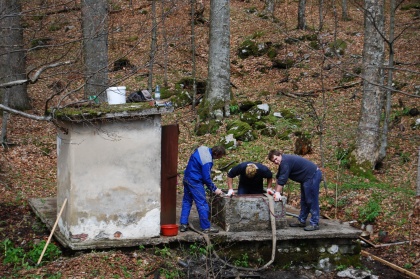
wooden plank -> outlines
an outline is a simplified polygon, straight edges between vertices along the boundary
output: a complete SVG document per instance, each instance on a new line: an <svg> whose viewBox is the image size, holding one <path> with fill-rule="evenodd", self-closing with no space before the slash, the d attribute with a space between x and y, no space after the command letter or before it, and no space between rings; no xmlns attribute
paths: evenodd
<svg viewBox="0 0 420 279"><path fill-rule="evenodd" d="M369 257L386 265L408 276L412 278L419 279L420 279L420 276L408 271L407 270L400 267L385 260L374 255L369 253L369 252L362 250L361 253L363 256L368 257Z"/></svg>

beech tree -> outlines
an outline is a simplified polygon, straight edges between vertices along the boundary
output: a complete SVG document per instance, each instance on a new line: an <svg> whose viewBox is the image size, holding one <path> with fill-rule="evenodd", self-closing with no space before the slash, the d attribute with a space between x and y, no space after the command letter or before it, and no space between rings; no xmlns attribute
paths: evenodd
<svg viewBox="0 0 420 279"><path fill-rule="evenodd" d="M148 85L148 89L151 93L153 90L153 69L156 51L157 45L157 28L156 7L156 1L152 1L152 22L151 43L150 54L149 59L150 57L149 64Z"/></svg>
<svg viewBox="0 0 420 279"><path fill-rule="evenodd" d="M306 0L299 0L298 9L298 24L297 28L301 30L305 30L306 28L306 19L305 14L306 4Z"/></svg>
<svg viewBox="0 0 420 279"><path fill-rule="evenodd" d="M84 70L85 76L85 96L86 100L90 96L98 96L99 101L105 101L106 99L105 91L108 86L108 0L85 0L81 1L82 19L83 45Z"/></svg>
<svg viewBox="0 0 420 279"><path fill-rule="evenodd" d="M361 109L361 115L358 126L355 154L356 163L361 166L366 170L373 169L378 160L380 140L380 126L384 97L384 91L382 87L384 82L383 72L384 52L384 41L382 36L384 29L383 1L365 0L364 8L365 14L364 49L363 50L363 79L363 93Z"/></svg>
<svg viewBox="0 0 420 279"><path fill-rule="evenodd" d="M273 18L274 17L275 3L276 0L266 0L264 1L265 5L264 9L262 13L262 14L267 16L271 18Z"/></svg>
<svg viewBox="0 0 420 279"><path fill-rule="evenodd" d="M208 76L205 97L204 108L212 117L229 116L230 94L230 6L230 0L211 0L210 20L209 49Z"/></svg>
<svg viewBox="0 0 420 279"><path fill-rule="evenodd" d="M23 38L23 29L20 21L21 5L19 0L0 0L0 11L1 17L0 22L2 27L0 33L0 83L10 82L18 80L22 80L26 79L26 64L25 55L26 51L24 47ZM20 84L16 84L12 87L7 87L2 90L3 96L3 104L12 108L23 110L29 109L30 105L27 90L27 83L22 83Z"/></svg>

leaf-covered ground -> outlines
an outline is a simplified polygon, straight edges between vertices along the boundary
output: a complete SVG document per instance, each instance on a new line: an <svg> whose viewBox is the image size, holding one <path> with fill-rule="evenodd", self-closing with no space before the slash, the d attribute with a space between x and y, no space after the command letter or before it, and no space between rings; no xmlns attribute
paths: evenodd
<svg viewBox="0 0 420 279"><path fill-rule="evenodd" d="M350 21L335 20L331 2L327 4L324 29L318 33L312 30L318 23L317 3L308 3L308 31L296 31L297 3L281 2L276 8L276 21L263 19L257 15L263 8L263 1L231 1L231 42L232 98L239 104L246 100L261 101L269 104L273 113L287 108L302 120L301 131L312 135L312 152L304 156L324 167L325 180L320 195L322 214L327 217L353 222L354 226L361 227L362 212L370 208L377 214L369 243L363 249L410 272L420 275L420 223L418 215L413 214L415 197L420 130L411 128L417 116L412 116L407 112L413 108L419 108L419 99L403 94L393 94L392 110L387 157L380 168L374 172L376 180L354 177L338 159L350 148L356 138L362 93L359 73L363 44L363 15L356 3L349 3ZM15 245L29 251L32 244L48 238L49 232L29 208L27 200L36 197L56 197L56 128L52 123L39 122L11 114L7 125L10 147L1 149L0 162L0 240L11 239ZM187 249L167 250L162 247L137 247L130 250L92 251L77 253L64 250L61 258L34 268L22 268L22 265L0 264L0 275L6 278L154 278L158 272L168 278L184 278L178 262L191 252ZM146 22L145 11L150 11L149 1L141 1L130 8L128 3L117 2L119 6L110 14L113 21L110 48L110 59L117 59L124 53L135 53L129 60L137 66L146 65L148 60L149 34L139 36L133 25ZM399 90L413 94L418 83L420 38L417 9L399 9L397 13L397 32L404 31L395 44L395 59L400 70L393 75ZM168 88L172 89L179 78L191 75L189 5L178 1L175 11L166 22L170 37L174 40L169 53ZM197 137L194 132L196 117L189 106L176 109L174 113L163 117L163 123L178 123L180 127L178 170L181 176L192 150L201 143L210 146L217 144L225 131L225 121L215 133ZM215 165L216 169L229 163L250 160L266 163L275 173L275 167L266 160L267 151L274 148L282 149L287 153L293 153L296 136L292 134L287 140L262 136L252 142L240 142L237 149L229 151L227 156ZM249 37L257 41L281 45L277 59L293 58L296 62L293 67L286 70L275 69L267 56L240 59L237 55L238 46ZM34 108L26 113L43 114L45 99L51 94L50 85L57 80L77 79L77 75L60 74L46 77L28 88ZM198 24L196 28L196 44L197 78L206 78L208 52L208 24ZM39 36L46 35L59 43L77 37L78 20L77 11L62 13L68 24L74 23L75 28L53 32L38 30ZM406 275L363 257L362 265L383 278L404 278ZM339 56L323 56L324 51L336 36L347 43L345 53ZM135 75L123 81L129 91L147 88L147 77ZM53 51L41 50L28 56L28 67L42 63ZM322 49L317 49L307 41L286 42L288 38L298 38L315 32L318 36ZM286 190L289 204L299 206L299 194L297 185L290 183ZM160 53L156 59L155 79L162 84L164 72L164 56ZM130 75L132 68L110 73L111 80L115 82L123 76ZM52 16L44 17L43 25L47 26L60 19ZM289 94L310 93L316 91L314 97L293 97ZM321 278L335 278L337 271L332 271ZM209 17L209 4L206 0L205 18ZM218 186L226 188L224 181L219 181ZM323 120L321 138L319 119ZM141 44L133 42L135 35ZM265 278L277 278L267 273ZM389 245L398 241L404 244ZM239 115L232 115L230 119L235 119Z"/></svg>

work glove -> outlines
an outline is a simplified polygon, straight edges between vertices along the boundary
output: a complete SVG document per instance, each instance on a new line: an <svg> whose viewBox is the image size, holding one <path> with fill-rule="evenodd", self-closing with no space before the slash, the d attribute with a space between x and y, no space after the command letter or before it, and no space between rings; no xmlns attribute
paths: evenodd
<svg viewBox="0 0 420 279"><path fill-rule="evenodd" d="M229 197L234 195L234 190L233 189L229 189L227 194L225 195L228 196L229 196Z"/></svg>
<svg viewBox="0 0 420 279"><path fill-rule="evenodd" d="M267 190L267 194L272 195L276 194L275 193L275 192L272 188L268 188Z"/></svg>
<svg viewBox="0 0 420 279"><path fill-rule="evenodd" d="M215 195L219 195L223 194L222 190L217 188L214 192Z"/></svg>
<svg viewBox="0 0 420 279"><path fill-rule="evenodd" d="M276 201L276 202L281 200L281 196L279 192L275 192L274 195L274 201Z"/></svg>

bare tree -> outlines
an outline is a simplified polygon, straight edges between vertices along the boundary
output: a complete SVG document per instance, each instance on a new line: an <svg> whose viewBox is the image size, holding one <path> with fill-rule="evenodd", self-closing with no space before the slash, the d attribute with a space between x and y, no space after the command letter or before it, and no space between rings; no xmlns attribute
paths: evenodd
<svg viewBox="0 0 420 279"><path fill-rule="evenodd" d="M153 90L153 69L156 51L157 41L157 29L156 8L156 1L152 1L152 29L151 36L152 34L151 43L150 54L149 58L148 88L151 93Z"/></svg>
<svg viewBox="0 0 420 279"><path fill-rule="evenodd" d="M193 89L192 106L192 110L195 111L196 99L197 92L196 77L196 62L195 57L196 53L195 32L195 12L196 2L195 0L191 0L191 39L192 59L192 69Z"/></svg>
<svg viewBox="0 0 420 279"><path fill-rule="evenodd" d="M418 157L417 174L417 179L416 196L419 197L420 197L420 148L419 146L418 153Z"/></svg>
<svg viewBox="0 0 420 279"><path fill-rule="evenodd" d="M388 69L387 84L388 88L386 92L385 118L383 122L381 142L380 148L379 155L377 160L380 162L384 159L386 155L386 151L388 144L388 129L390 120L391 104L391 91L393 80L394 55L394 41L395 19L395 0L390 0L390 14L389 39L385 41L388 42L389 56L388 60L388 64L389 68Z"/></svg>
<svg viewBox="0 0 420 279"><path fill-rule="evenodd" d="M211 115L215 116L215 114L229 116L230 94L230 6L230 0L211 0L210 21L210 35L208 71L208 80L205 95L205 100L204 104L205 108Z"/></svg>
<svg viewBox="0 0 420 279"><path fill-rule="evenodd" d="M322 30L324 23L324 17L323 13L324 5L324 0L319 0L319 28L317 29Z"/></svg>
<svg viewBox="0 0 420 279"><path fill-rule="evenodd" d="M0 0L0 20L1 25L0 42L0 83L9 82L19 80L26 79L26 62L25 57L26 51L24 47L23 36L23 29L21 25L21 5L19 0ZM27 83L23 83L17 85L12 88L7 88L3 90L3 104L19 110L25 110L30 108L29 98L27 92Z"/></svg>
<svg viewBox="0 0 420 279"><path fill-rule="evenodd" d="M10 82L16 80L21 80L26 78L26 67L25 54L23 44L23 30L20 23L20 18L21 8L20 1L16 0L10 1L0 0L1 23L0 44L0 83ZM3 96L2 101L3 105L24 110L30 108L29 100L27 92L27 87L26 83L16 84L13 88L9 87L4 88L0 92ZM7 145L7 133L8 111L3 109L2 127L1 132L1 143L3 146Z"/></svg>
<svg viewBox="0 0 420 279"><path fill-rule="evenodd" d="M347 0L343 0L341 1L342 15L342 20L344 21L349 20L348 9L347 4Z"/></svg>
<svg viewBox="0 0 420 279"><path fill-rule="evenodd" d="M168 52L169 54L168 47L168 40L165 21L166 20L165 9L165 3L166 2L162 1L161 6L161 26L163 42L164 62L164 72L163 83L164 87L168 87Z"/></svg>
<svg viewBox="0 0 420 279"><path fill-rule="evenodd" d="M363 94L361 111L361 115L358 126L358 133L355 152L355 158L358 165L363 165L365 170L373 169L377 163L379 151L380 123L384 97L383 84L383 70L382 70L384 58L384 42L382 37L384 26L383 4L381 1L369 0L365 0L365 27L364 38L363 61L364 76L363 89Z"/></svg>
<svg viewBox="0 0 420 279"><path fill-rule="evenodd" d="M90 96L98 96L99 101L105 101L107 97L103 93L108 86L108 5L108 0L85 0L81 2L83 38L83 53L84 61L85 83L85 96L86 100Z"/></svg>
<svg viewBox="0 0 420 279"><path fill-rule="evenodd" d="M271 18L273 18L274 17L275 3L276 0L266 0L264 1L265 5L264 9L262 13L262 14L267 16Z"/></svg>
<svg viewBox="0 0 420 279"><path fill-rule="evenodd" d="M298 9L298 24L297 28L301 30L305 30L306 28L306 18L305 14L306 4L306 0L299 0Z"/></svg>

